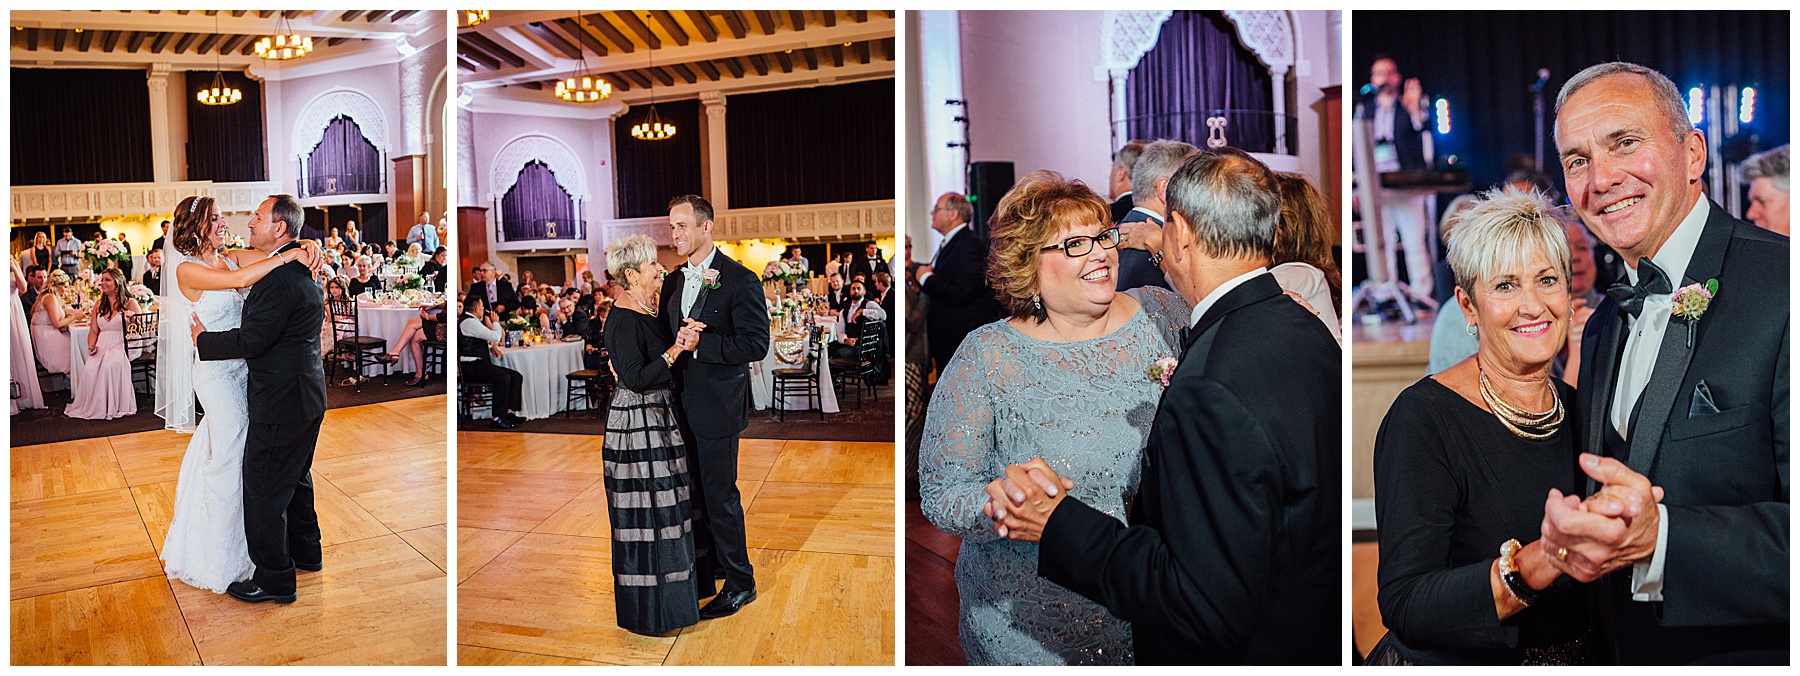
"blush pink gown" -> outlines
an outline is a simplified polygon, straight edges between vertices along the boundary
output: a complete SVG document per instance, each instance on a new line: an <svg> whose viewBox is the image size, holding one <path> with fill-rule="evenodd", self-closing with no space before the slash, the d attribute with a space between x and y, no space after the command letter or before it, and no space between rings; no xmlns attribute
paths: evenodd
<svg viewBox="0 0 1800 676"><path fill-rule="evenodd" d="M95 318L89 330L100 331L97 341L98 353L87 358L72 402L64 411L68 417L86 419L111 419L135 414L137 410L136 396L131 381L131 366L124 340L124 313L120 312L109 318Z"/></svg>

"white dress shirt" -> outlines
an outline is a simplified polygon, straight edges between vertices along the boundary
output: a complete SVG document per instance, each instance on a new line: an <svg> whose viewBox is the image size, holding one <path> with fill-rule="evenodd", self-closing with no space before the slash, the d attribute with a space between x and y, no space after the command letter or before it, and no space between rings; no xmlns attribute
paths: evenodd
<svg viewBox="0 0 1800 676"><path fill-rule="evenodd" d="M1190 315L1190 328L1194 327L1210 308L1216 304L1221 298L1232 290L1258 276L1268 272L1267 268L1259 267L1225 282L1210 292L1195 305Z"/></svg>
<svg viewBox="0 0 1800 676"><path fill-rule="evenodd" d="M1609 413L1609 421L1628 440L1630 414L1652 376L1659 350L1672 318L1672 294L1646 297L1638 318L1624 317L1627 333ZM1681 288L1684 275L1702 233L1710 211L1707 200L1702 196L1651 259L1669 278L1674 289ZM1650 560L1634 564L1632 572L1633 601L1662 602L1662 587L1669 522L1668 510L1659 504L1657 508L1660 516L1656 547ZM1634 260L1626 269L1627 280L1635 285L1638 278Z"/></svg>
<svg viewBox="0 0 1800 676"><path fill-rule="evenodd" d="M499 329L487 327L482 321L473 317L466 317L458 326L458 330L461 334L481 339L491 343L501 342L505 338ZM485 357L485 355L459 355L459 361L474 361Z"/></svg>
<svg viewBox="0 0 1800 676"><path fill-rule="evenodd" d="M689 317L693 306L697 299L702 286L701 280L705 270L710 269L718 253L718 249L715 245L713 249L702 261L698 267L699 274L691 276L684 280L680 308L681 306L682 317ZM685 276L689 268L685 267L681 270Z"/></svg>

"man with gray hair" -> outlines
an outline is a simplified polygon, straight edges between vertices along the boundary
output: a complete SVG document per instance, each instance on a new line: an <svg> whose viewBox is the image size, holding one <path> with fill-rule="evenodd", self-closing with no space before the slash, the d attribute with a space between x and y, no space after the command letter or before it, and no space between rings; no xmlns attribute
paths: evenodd
<svg viewBox="0 0 1800 676"><path fill-rule="evenodd" d="M1550 488L1541 533L1550 564L1579 582L1598 582L1603 658L1627 664L1789 663L1789 252L1787 239L1733 218L1703 194L1708 140L1688 122L1681 91L1662 73L1636 64L1615 62L1590 67L1568 80L1557 99L1555 138L1570 204L1594 235L1616 250L1627 265L1626 278L1610 287L1584 328L1577 396L1581 470L1589 476L1587 500Z"/></svg>
<svg viewBox="0 0 1800 676"><path fill-rule="evenodd" d="M1131 174L1144 148L1151 142L1139 139L1132 139L1114 153L1112 167L1109 179L1109 192L1114 201L1110 204L1110 212L1113 223L1119 223L1127 216L1134 206Z"/></svg>
<svg viewBox="0 0 1800 676"><path fill-rule="evenodd" d="M1745 215L1745 219L1760 227L1785 236L1789 234L1789 146L1785 144L1776 148L1752 155L1744 160L1740 167L1742 181L1750 184L1749 193L1750 206Z"/></svg>
<svg viewBox="0 0 1800 676"><path fill-rule="evenodd" d="M1134 206L1126 216L1118 221L1122 242L1118 250L1119 261L1117 291L1123 291L1148 286L1169 288L1169 284L1150 251L1160 248L1166 208L1164 191L1170 177L1189 158L1199 152L1198 148L1185 142L1170 140L1159 140L1150 143L1144 148L1131 172L1131 184Z"/></svg>
<svg viewBox="0 0 1800 676"><path fill-rule="evenodd" d="M1343 655L1339 629L1341 539L1341 351L1331 334L1315 316L1288 298L1268 270L1281 201L1276 175L1260 162L1238 149L1222 148L1193 156L1166 180L1168 224L1163 265L1176 289L1194 305L1182 349L1149 434L1139 492L1128 525L1067 495L1072 487L1040 458L1006 468L1007 478L990 484L988 508L1011 539L1038 542L1038 574L1103 605L1117 617L1130 621L1138 664L1337 664Z"/></svg>

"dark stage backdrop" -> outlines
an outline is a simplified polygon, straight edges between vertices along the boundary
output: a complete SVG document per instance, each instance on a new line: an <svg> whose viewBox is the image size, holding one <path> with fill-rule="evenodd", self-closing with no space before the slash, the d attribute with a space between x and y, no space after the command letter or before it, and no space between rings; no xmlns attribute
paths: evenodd
<svg viewBox="0 0 1800 676"><path fill-rule="evenodd" d="M365 137L357 123L347 116L339 116L330 122L320 140L310 151L306 165L306 196L325 194L367 194L379 192L384 168L380 153Z"/></svg>
<svg viewBox="0 0 1800 676"><path fill-rule="evenodd" d="M30 69L14 67L11 71L11 181L13 185L36 185L141 182L154 181L147 78L143 70Z"/></svg>
<svg viewBox="0 0 1800 676"><path fill-rule="evenodd" d="M888 199L894 198L894 82L892 78L832 86L815 87L730 96L726 103L729 203L732 208L743 208Z"/></svg>
<svg viewBox="0 0 1800 676"><path fill-rule="evenodd" d="M501 199L502 241L549 239L548 224L553 222L559 225L557 239L575 239L582 229L574 214L574 199L558 184L554 172L542 162L534 161L527 164L520 172L516 182Z"/></svg>
<svg viewBox="0 0 1800 676"><path fill-rule="evenodd" d="M1209 134L1204 122L1212 111L1269 111L1269 115L1226 113L1230 145L1252 152L1272 152L1274 148L1272 81L1267 68L1236 37L1236 28L1218 11L1177 11L1161 26L1157 43L1130 72L1126 87L1127 138L1180 140L1204 148ZM1297 149L1298 134L1288 133L1290 152Z"/></svg>
<svg viewBox="0 0 1800 676"><path fill-rule="evenodd" d="M676 126L676 136L658 141L639 140L629 135L630 127L646 118L650 106L636 107L614 122L614 153L618 218L632 218L667 215L669 199L682 194L702 194L704 183L701 167L701 136L699 132L700 102L696 99L659 102L656 106L659 118Z"/></svg>
<svg viewBox="0 0 1800 676"><path fill-rule="evenodd" d="M186 84L182 87L187 103L187 180L209 180L223 182L262 181L267 179L266 142L262 83L237 72L224 72L223 78L227 85L242 90L243 98L234 105L212 106L200 103L193 95L204 86L210 86L214 73L210 71L185 72Z"/></svg>
<svg viewBox="0 0 1800 676"><path fill-rule="evenodd" d="M1545 90L1545 168L1560 190L1562 183L1553 137L1555 95L1566 80L1585 67L1614 59L1634 62L1662 71L1684 91L1695 85L1732 84L1757 87L1756 116L1751 125L1765 149L1789 142L1790 109L1788 12L1425 12L1357 11L1352 42L1354 87L1365 87L1372 59L1383 54L1394 57L1403 77L1420 79L1427 96L1448 98L1452 122L1450 134L1434 136L1438 159L1454 153L1469 168L1474 186L1489 186L1504 179L1504 163L1510 154L1533 154L1534 129L1530 88L1540 67L1551 70Z"/></svg>

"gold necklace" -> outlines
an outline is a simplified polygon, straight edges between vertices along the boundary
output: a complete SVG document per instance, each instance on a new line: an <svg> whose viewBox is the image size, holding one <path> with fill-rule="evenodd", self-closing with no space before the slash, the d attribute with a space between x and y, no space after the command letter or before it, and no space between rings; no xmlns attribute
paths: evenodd
<svg viewBox="0 0 1800 676"><path fill-rule="evenodd" d="M636 305L643 310L645 314L654 317L658 316L658 311L649 307L634 293L627 292L625 295L631 298Z"/></svg>
<svg viewBox="0 0 1800 676"><path fill-rule="evenodd" d="M1493 389L1483 370L1479 374L1479 384L1482 397L1501 424L1518 437L1533 441L1541 441L1549 438L1555 434L1564 420L1564 409L1556 388L1546 378L1546 385L1550 387L1553 400L1552 408L1541 413L1527 411L1504 402Z"/></svg>

